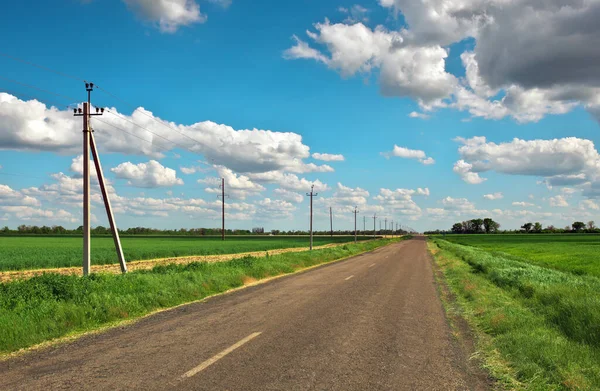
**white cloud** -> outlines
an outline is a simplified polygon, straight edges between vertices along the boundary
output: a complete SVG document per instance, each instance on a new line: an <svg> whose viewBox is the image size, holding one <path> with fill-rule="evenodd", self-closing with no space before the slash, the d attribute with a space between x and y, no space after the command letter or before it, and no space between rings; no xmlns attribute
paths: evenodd
<svg viewBox="0 0 600 391"><path fill-rule="evenodd" d="M170 168L162 166L160 163L154 160L150 160L149 162L145 163L134 164L130 162L125 162L110 170L119 178L124 179L128 179L128 184L132 186L146 188L165 187L184 184L183 180L177 177L176 171Z"/></svg>
<svg viewBox="0 0 600 391"><path fill-rule="evenodd" d="M310 191L312 185L314 185L314 192L323 192L329 190L328 185L320 181L321 180L310 181L305 178L300 178L296 175L279 171L269 171L271 172L259 173L249 173L248 177L254 181L261 183L270 183L277 184L282 188L288 190L300 192L305 192Z"/></svg>
<svg viewBox="0 0 600 391"><path fill-rule="evenodd" d="M0 206L39 206L41 205L40 201L35 198L13 189L7 185L0 184Z"/></svg>
<svg viewBox="0 0 600 391"><path fill-rule="evenodd" d="M394 214L398 213L411 216L415 218L422 214L421 208L416 204L412 198L413 195L429 195L429 189L409 190L411 189L398 189L394 190L382 188L377 196L373 197L374 200L378 202L383 206L385 211L388 211Z"/></svg>
<svg viewBox="0 0 600 391"><path fill-rule="evenodd" d="M232 170L222 166L214 166L220 178L207 178L198 180L199 183L204 183L210 186L205 190L210 193L221 194L221 190L220 187L222 183L221 178L224 178L225 182L225 193L230 196L237 199L244 199L249 196L257 195L265 190L265 187L257 183L255 183L247 176L234 173Z"/></svg>
<svg viewBox="0 0 600 391"><path fill-rule="evenodd" d="M382 94L392 96L406 96L415 98L425 107L448 97L457 85L457 79L445 71L445 60L448 55L448 51L439 45L414 46L406 43L402 34L388 30L381 26L371 29L360 22L351 24L337 23L332 24L327 20L323 23L315 23L316 32L307 31L308 36L318 44L325 45L329 52L329 57L295 36L296 45L284 52L284 59L312 59L325 64L330 68L339 71L344 78L360 73L367 73L375 69L380 69L380 86Z"/></svg>
<svg viewBox="0 0 600 391"><path fill-rule="evenodd" d="M312 156L315 159L325 161L343 161L345 160L343 155L339 154L331 154L313 153Z"/></svg>
<svg viewBox="0 0 600 391"><path fill-rule="evenodd" d="M462 180L470 184L479 184L485 181L486 179L480 177L478 173L470 171L473 169L473 165L468 163L463 160L458 160L453 167L453 171L460 176Z"/></svg>
<svg viewBox="0 0 600 391"><path fill-rule="evenodd" d="M502 192L498 192L490 194L486 194L483 196L485 199L492 200L498 200L503 198L504 197Z"/></svg>
<svg viewBox="0 0 600 391"><path fill-rule="evenodd" d="M200 6L193 0L124 0L128 7L143 19L157 23L161 32L168 33L174 33L182 26L187 26L196 23L202 23L206 21L206 16L200 12Z"/></svg>
<svg viewBox="0 0 600 391"><path fill-rule="evenodd" d="M367 15L370 11L363 6L356 4L348 8L342 7L338 7L338 11L348 15L344 21L344 23L350 24L360 22L368 22L369 19Z"/></svg>
<svg viewBox="0 0 600 391"><path fill-rule="evenodd" d="M200 122L190 125L180 125L155 117L151 112L139 107L129 116L120 115L114 108L106 112L101 122L92 120L95 131L95 137L101 153L115 153L145 155L156 159L164 156L166 152L176 148L181 148L204 155L205 160L217 165L223 165L239 173L256 172L265 172L277 170L299 173L316 172L334 172L330 166L304 162L310 155L308 146L303 144L301 135L289 132L285 133L256 129L235 130L229 126L208 121ZM0 92L0 149L35 151L49 151L64 154L78 154L81 147L81 119L72 116L72 112L49 107L35 100L23 101L9 94ZM105 123L113 124L115 128Z"/></svg>
<svg viewBox="0 0 600 391"><path fill-rule="evenodd" d="M16 219L23 221L43 221L41 222L53 221L76 222L77 220L71 213L62 209L55 210L35 208L30 206L0 206L0 212L6 213L9 218L11 214Z"/></svg>
<svg viewBox="0 0 600 391"><path fill-rule="evenodd" d="M402 147L395 145L392 151L383 153L381 154L387 158L393 157L397 157L409 159L415 159L425 165L431 165L435 163L434 159L426 156L425 152L421 150L414 150Z"/></svg>
<svg viewBox="0 0 600 391"><path fill-rule="evenodd" d="M532 203L524 202L512 202L512 205L515 206L525 207L529 207L536 206Z"/></svg>
<svg viewBox="0 0 600 391"><path fill-rule="evenodd" d="M262 219L270 220L277 219L282 219L291 218L293 212L297 209L294 205L289 202L281 200L273 200L269 198L256 202L257 210L256 214L257 218Z"/></svg>
<svg viewBox="0 0 600 391"><path fill-rule="evenodd" d="M587 199L580 202L580 207L585 210L590 210L588 209L595 210L600 210L600 206L595 202L592 200Z"/></svg>
<svg viewBox="0 0 600 391"><path fill-rule="evenodd" d="M592 141L573 137L549 140L535 140L527 141L514 138L511 142L497 144L492 142L487 142L486 137L476 137L469 139L456 139L463 144L458 151L463 159L457 162L454 169L464 180L470 183L481 183L479 173L490 171L513 175L524 175L545 177L549 185L561 186L582 183L588 180L594 180L598 177L600 164L600 157Z"/></svg>
<svg viewBox="0 0 600 391"><path fill-rule="evenodd" d="M410 118L428 119L430 118L430 115L423 113L421 113L413 111L409 115Z"/></svg>
<svg viewBox="0 0 600 391"><path fill-rule="evenodd" d="M274 190L274 192L280 199L293 203L300 203L304 200L304 196L302 194L284 189L279 188Z"/></svg>
<svg viewBox="0 0 600 391"><path fill-rule="evenodd" d="M596 48L590 49L589 43L600 39L600 31L595 22L600 15L600 4L595 0L541 1L519 0L378 0L381 6L391 9L395 15L402 14L405 26L398 31L391 31L381 25L371 29L351 17L343 23L315 23L316 32L307 31L308 36L317 44L324 45L330 54L312 48L303 41L288 51L311 52L308 56L286 56L290 58L313 58L340 72L344 77L379 69L381 91L384 95L413 97L426 112L437 108L449 107L468 111L472 116L490 119L499 119L510 116L519 122L537 121L549 114L564 114L580 104L600 121L600 53ZM466 75L461 81L446 71L447 47L469 38L475 39L474 51L463 52L461 56ZM342 12L349 13L349 9L343 7Z"/></svg>
<svg viewBox="0 0 600 391"><path fill-rule="evenodd" d="M550 206L555 207L568 207L569 205L565 198L561 195L556 195L558 196L551 197L549 198L549 202Z"/></svg>

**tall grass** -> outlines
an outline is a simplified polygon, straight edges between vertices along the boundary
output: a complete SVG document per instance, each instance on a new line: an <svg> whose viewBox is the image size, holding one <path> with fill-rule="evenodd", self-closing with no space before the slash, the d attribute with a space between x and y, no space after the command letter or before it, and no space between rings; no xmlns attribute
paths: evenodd
<svg viewBox="0 0 600 391"><path fill-rule="evenodd" d="M7 353L70 334L92 329L121 320L135 318L153 311L200 299L210 295L243 285L246 278L258 279L292 272L299 269L369 251L399 239L366 242L307 252L289 253L259 258L248 257L221 263L193 263L185 265L158 266L151 270L128 273L124 275L96 274L84 277L47 274L29 279L0 284L0 352Z"/></svg>
<svg viewBox="0 0 600 391"><path fill-rule="evenodd" d="M121 238L125 257L128 261L195 255L206 255L227 254L256 251L264 251L282 248L301 247L308 247L308 237L270 237L264 236L258 237L234 236L228 237L224 243L220 237L127 237ZM80 266L82 255L82 237L8 236L0 236L0 271L58 267ZM91 243L92 249L92 263L96 265L118 263L112 238L108 237L92 237ZM318 236L314 238L315 245L349 242L355 239L350 236L342 236L326 237Z"/></svg>
<svg viewBox="0 0 600 391"><path fill-rule="evenodd" d="M482 332L492 338L482 349L487 352L488 366L498 379L513 379L510 387L534 390L587 390L600 389L600 280L590 276L578 276L495 255L479 249L458 245L436 238L435 243L441 251L435 255L453 291L457 294L464 316Z"/></svg>
<svg viewBox="0 0 600 391"><path fill-rule="evenodd" d="M581 275L593 275L600 278L600 235L594 234L527 234L503 235L446 235L445 240L455 243L481 248L493 254L497 254L504 257L510 255L513 259L526 261L535 264Z"/></svg>

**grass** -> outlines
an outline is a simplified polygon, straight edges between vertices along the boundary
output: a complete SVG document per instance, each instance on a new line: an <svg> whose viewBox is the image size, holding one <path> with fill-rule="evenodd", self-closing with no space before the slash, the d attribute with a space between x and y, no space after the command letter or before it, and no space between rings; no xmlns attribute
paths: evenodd
<svg viewBox="0 0 600 391"><path fill-rule="evenodd" d="M231 236L224 242L218 237L122 237L122 244L126 260L130 261L193 255L211 255L258 251L264 251L281 248L302 247L308 247L308 237L269 237L265 236L255 237ZM0 236L0 271L80 266L82 255L82 241L81 237ZM92 249L92 264L98 265L118 263L112 237L92 237L91 243ZM354 241L353 236L336 236L332 237L314 236L314 242L315 246L331 243L339 243Z"/></svg>
<svg viewBox="0 0 600 391"><path fill-rule="evenodd" d="M201 299L210 295L226 291L263 278L289 273L311 266L351 256L386 245L402 239L384 239L317 250L263 257L250 257L219 263L193 263L185 265L158 266L151 270L128 273L124 275L98 274L82 277L53 274L49 273L29 279L0 284L0 352L5 354L58 338L87 331L128 319L134 319L154 311Z"/></svg>
<svg viewBox="0 0 600 391"><path fill-rule="evenodd" d="M475 330L478 336L478 346L486 367L502 387L509 389L538 390L591 390L600 389L600 279L592 276L580 276L493 254L485 250L465 246L434 238L430 244L435 259L456 299L453 310L459 312Z"/></svg>
<svg viewBox="0 0 600 391"><path fill-rule="evenodd" d="M481 248L491 253L505 253L500 255L508 254L515 258L542 266L569 272L580 275L591 275L600 277L600 235L590 234L533 234L499 235L446 235L445 240L455 243Z"/></svg>

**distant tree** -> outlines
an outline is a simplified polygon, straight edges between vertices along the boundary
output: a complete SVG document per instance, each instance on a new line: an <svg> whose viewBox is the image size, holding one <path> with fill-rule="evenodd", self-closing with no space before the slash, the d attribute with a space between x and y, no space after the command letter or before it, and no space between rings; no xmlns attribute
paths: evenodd
<svg viewBox="0 0 600 391"><path fill-rule="evenodd" d="M462 223L458 222L453 225L451 229L453 233L458 234L463 233L464 231L464 227Z"/></svg>
<svg viewBox="0 0 600 391"><path fill-rule="evenodd" d="M522 226L521 225L521 229L525 230L526 233L529 233L531 230L533 226L533 224L529 222L527 223Z"/></svg>
<svg viewBox="0 0 600 391"><path fill-rule="evenodd" d="M542 224L538 222L536 222L533 227L533 232L540 233L542 232Z"/></svg>
<svg viewBox="0 0 600 391"><path fill-rule="evenodd" d="M550 225L546 227L545 230L551 232L553 232L557 229L552 225Z"/></svg>
<svg viewBox="0 0 600 391"><path fill-rule="evenodd" d="M571 226L567 225L566 227L565 225L564 231L567 232L571 232L572 230Z"/></svg>
<svg viewBox="0 0 600 391"><path fill-rule="evenodd" d="M591 231L596 229L595 222L593 221L588 221L587 225L587 229Z"/></svg>
<svg viewBox="0 0 600 391"><path fill-rule="evenodd" d="M4 234L10 233L10 230L8 226L7 226L3 227L3 228L1 232Z"/></svg>
<svg viewBox="0 0 600 391"><path fill-rule="evenodd" d="M472 219L471 221L470 219L472 230L475 233L481 233L482 231L482 225L484 224L484 220L482 219Z"/></svg>
<svg viewBox="0 0 600 391"><path fill-rule="evenodd" d="M575 232L579 232L586 227L585 223L579 221L572 223L572 227Z"/></svg>
<svg viewBox="0 0 600 391"><path fill-rule="evenodd" d="M493 219L489 218L485 218L484 220L483 218L483 223L484 229L487 234L497 232L500 227L500 224L494 221Z"/></svg>

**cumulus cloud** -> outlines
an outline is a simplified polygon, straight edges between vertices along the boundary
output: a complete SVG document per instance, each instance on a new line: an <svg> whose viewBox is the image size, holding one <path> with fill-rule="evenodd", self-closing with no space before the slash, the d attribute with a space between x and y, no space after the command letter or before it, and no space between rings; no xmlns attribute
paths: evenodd
<svg viewBox="0 0 600 391"><path fill-rule="evenodd" d="M325 22L313 25L318 32L307 31L308 35L315 43L326 46L329 56L311 47L304 41L295 36L296 44L284 52L284 59L313 59L326 65L330 68L339 72L344 77L349 77L359 73L368 73L375 69L379 70L381 91L384 95L413 97L425 106L448 97L457 84L457 79L445 71L445 60L449 54L441 45L415 46L404 43L405 39L400 33L388 30L382 26L372 29L359 22L351 24L335 23L325 20Z"/></svg>
<svg viewBox="0 0 600 391"><path fill-rule="evenodd" d="M312 156L315 159L325 161L344 161L345 159L343 155L341 154L337 154L317 153L313 153Z"/></svg>
<svg viewBox="0 0 600 391"><path fill-rule="evenodd" d="M287 58L312 58L339 72L345 77L378 69L382 94L390 96L406 96L414 98L425 111L447 107L468 111L472 116L490 119L499 119L509 116L520 122L537 121L549 114L564 114L580 104L600 121L600 50L588 46L600 38L600 29L595 22L600 15L600 4L596 1L568 0L563 2L520 0L379 0L380 5L390 9L396 15L401 14L406 25L397 31L391 31L381 25L372 29L352 19L339 23L326 22L315 24L316 32L307 31L308 36L318 45L324 45L329 53L312 48L303 40L288 51L310 52L310 55L288 55ZM469 38L475 40L474 50L464 52L461 56L466 75L461 80L446 72L447 47Z"/></svg>
<svg viewBox="0 0 600 391"><path fill-rule="evenodd" d="M453 171L457 174L466 182L470 184L479 184L486 180L485 178L481 178L477 172L472 172L473 165L468 163L463 160L458 160L453 167Z"/></svg>
<svg viewBox="0 0 600 391"><path fill-rule="evenodd" d="M550 206L557 207L568 207L569 205L565 198L561 195L556 195L558 196L551 197L549 198L549 202Z"/></svg>
<svg viewBox="0 0 600 391"><path fill-rule="evenodd" d="M278 184L283 189L299 192L305 192L309 191L314 184L314 192L323 192L329 190L329 186L319 180L311 181L304 178L300 178L295 174L280 172L282 171L269 171L271 172L259 173L249 173L248 177L254 181L260 183L265 183Z"/></svg>
<svg viewBox="0 0 600 391"><path fill-rule="evenodd" d="M265 190L265 187L252 181L248 176L236 174L231 170L223 166L214 166L220 178L207 178L198 180L199 183L204 183L210 186L206 188L206 191L210 193L221 194L221 190L220 187L222 183L221 177L225 180L225 190L226 194L234 198L244 199L249 196L257 195Z"/></svg>
<svg viewBox="0 0 600 391"><path fill-rule="evenodd" d="M292 214L296 209L294 205L289 202L282 200L273 200L267 197L266 199L256 202L257 208L256 217L259 219L273 220L274 219L282 219L291 218Z"/></svg>
<svg viewBox="0 0 600 391"><path fill-rule="evenodd" d="M469 139L457 138L462 145L458 151L462 158L455 165L454 171L462 177L467 183L480 183L483 179L479 177L479 173L491 171L513 175L524 175L545 177L549 185L561 186L578 184L597 180L600 166L600 157L592 141L573 137L549 140L523 140L515 138L510 142L501 143L487 142L486 137L476 137Z"/></svg>
<svg viewBox="0 0 600 391"><path fill-rule="evenodd" d="M483 196L485 199L492 200L498 200L503 198L504 197L502 192L498 192L490 194L486 194Z"/></svg>
<svg viewBox="0 0 600 391"><path fill-rule="evenodd" d="M187 26L197 23L204 23L207 19L205 15L200 12L200 8L197 2L193 0L124 0L128 7L137 15L141 18L157 24L161 32L168 33L174 33L182 26Z"/></svg>
<svg viewBox="0 0 600 391"><path fill-rule="evenodd" d="M183 179L178 178L175 170L161 165L158 161L151 160L145 163L134 164L130 162L125 162L110 170L119 178L122 179L128 179L128 184L132 186L145 188L166 187L177 185L184 185Z"/></svg>
<svg viewBox="0 0 600 391"><path fill-rule="evenodd" d="M112 107L102 118L102 122L91 120L95 130L95 137L101 153L115 153L143 155L157 159L163 157L165 152L178 148L184 148L192 152L202 154L206 159L217 165L223 165L239 173L256 172L265 172L279 170L298 173L317 172L333 172L330 166L303 162L310 157L309 147L302 142L302 137L298 134L289 132L285 133L267 130L253 129L236 130L229 126L208 121L200 122L190 125L182 125L166 121L141 108L136 109L131 115L122 115ZM80 120L72 116L72 112L47 106L35 100L23 101L9 94L0 92L0 149L27 151L48 151L64 154L77 154L81 147Z"/></svg>
<svg viewBox="0 0 600 391"><path fill-rule="evenodd" d="M520 201L522 202L512 202L512 205L515 206L525 207L529 207L536 206L532 203L524 202Z"/></svg>
<svg viewBox="0 0 600 391"><path fill-rule="evenodd" d="M400 147L395 144L393 150L390 152L385 152L381 154L387 158L393 157L397 157L409 159L414 159L425 165L431 165L435 163L434 159L426 156L425 152L421 150L414 150L403 147Z"/></svg>
<svg viewBox="0 0 600 391"><path fill-rule="evenodd" d="M373 197L373 199L381 204L387 212L389 209L393 214L397 213L410 216L414 219L422 215L422 211L421 209L412 198L415 195L429 195L429 189L420 189L416 190L406 189L398 189L394 190L382 188L377 196Z"/></svg>
<svg viewBox="0 0 600 391"><path fill-rule="evenodd" d="M13 189L7 185L0 184L0 206L39 206L41 205L40 201L35 198Z"/></svg>
<svg viewBox="0 0 600 391"><path fill-rule="evenodd" d="M279 188L278 188L274 190L274 194L276 194L279 199L293 203L300 203L304 200L304 196L302 194L288 190Z"/></svg>

